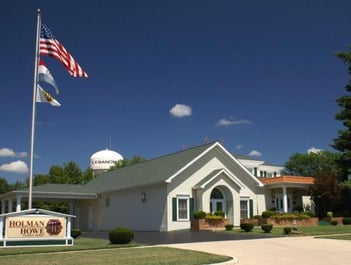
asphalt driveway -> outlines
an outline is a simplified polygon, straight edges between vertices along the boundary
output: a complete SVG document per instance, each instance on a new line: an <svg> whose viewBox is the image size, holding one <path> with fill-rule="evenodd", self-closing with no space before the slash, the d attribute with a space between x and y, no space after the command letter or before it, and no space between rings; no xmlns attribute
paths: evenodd
<svg viewBox="0 0 351 265"><path fill-rule="evenodd" d="M219 241L238 240L258 239L263 238L267 238L267 236L247 233L239 234L235 233L235 234L219 232L215 232L208 230L201 231L197 232L193 232L188 230L181 230L183 231L163 232L134 232L134 242L149 245L177 244L182 243L205 242ZM108 239L108 232L83 232L81 237L101 238Z"/></svg>

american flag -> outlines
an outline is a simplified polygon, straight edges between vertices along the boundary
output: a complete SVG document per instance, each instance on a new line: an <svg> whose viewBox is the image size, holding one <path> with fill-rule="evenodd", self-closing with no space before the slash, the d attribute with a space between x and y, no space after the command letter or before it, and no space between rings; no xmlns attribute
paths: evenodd
<svg viewBox="0 0 351 265"><path fill-rule="evenodd" d="M70 74L71 76L76 77L88 77L87 73L86 73L68 51L64 47L54 36L47 26L43 23L41 27L40 46L40 55L45 55L56 58L58 60L63 64Z"/></svg>

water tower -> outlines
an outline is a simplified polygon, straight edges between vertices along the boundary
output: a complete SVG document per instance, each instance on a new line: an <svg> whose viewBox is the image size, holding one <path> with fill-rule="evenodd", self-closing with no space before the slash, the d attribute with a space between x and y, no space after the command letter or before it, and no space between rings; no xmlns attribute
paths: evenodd
<svg viewBox="0 0 351 265"><path fill-rule="evenodd" d="M90 167L94 172L95 174L99 174L103 172L105 172L110 169L110 167L115 165L115 163L123 159L122 155L114 151L107 149L96 152L90 158Z"/></svg>

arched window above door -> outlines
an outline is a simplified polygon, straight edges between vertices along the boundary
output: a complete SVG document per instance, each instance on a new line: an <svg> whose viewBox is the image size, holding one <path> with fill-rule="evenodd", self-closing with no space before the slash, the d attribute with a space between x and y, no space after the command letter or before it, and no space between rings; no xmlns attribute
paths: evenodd
<svg viewBox="0 0 351 265"><path fill-rule="evenodd" d="M211 193L211 197L209 198L214 199L224 199L224 197L222 193L219 189L215 188Z"/></svg>

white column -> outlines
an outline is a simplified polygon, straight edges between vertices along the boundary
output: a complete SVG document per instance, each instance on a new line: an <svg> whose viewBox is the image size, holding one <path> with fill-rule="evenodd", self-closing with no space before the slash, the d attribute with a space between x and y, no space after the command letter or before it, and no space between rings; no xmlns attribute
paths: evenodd
<svg viewBox="0 0 351 265"><path fill-rule="evenodd" d="M0 220L0 239L3 239L3 233L4 221L4 217L1 217Z"/></svg>
<svg viewBox="0 0 351 265"><path fill-rule="evenodd" d="M13 201L14 200L10 199L8 201L8 211L9 213L13 212Z"/></svg>
<svg viewBox="0 0 351 265"><path fill-rule="evenodd" d="M19 195L17 195L16 210L16 212L20 212L21 210L21 198L23 198Z"/></svg>
<svg viewBox="0 0 351 265"><path fill-rule="evenodd" d="M4 214L6 211L6 202L7 201L3 200L1 202L1 214Z"/></svg>
<svg viewBox="0 0 351 265"><path fill-rule="evenodd" d="M282 187L283 191L283 212L286 213L288 212L288 206L287 195L287 191L285 186Z"/></svg>

